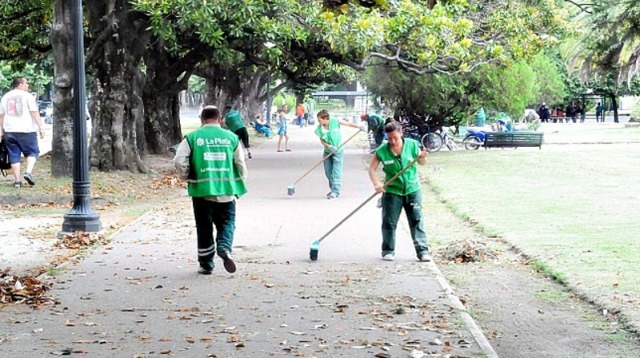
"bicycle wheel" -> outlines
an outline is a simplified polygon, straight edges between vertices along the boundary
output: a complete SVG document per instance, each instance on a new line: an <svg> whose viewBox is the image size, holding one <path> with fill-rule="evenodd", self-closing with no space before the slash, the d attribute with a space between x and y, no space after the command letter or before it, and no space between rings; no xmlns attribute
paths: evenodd
<svg viewBox="0 0 640 358"><path fill-rule="evenodd" d="M470 137L465 138L463 142L463 144L466 150L477 150L482 145L482 141L477 137L473 136L468 136Z"/></svg>
<svg viewBox="0 0 640 358"><path fill-rule="evenodd" d="M443 146L443 141L441 136L437 133L428 133L423 135L420 142L425 149L429 152L436 152L440 150Z"/></svg>
<svg viewBox="0 0 640 358"><path fill-rule="evenodd" d="M457 145L453 139L449 138L447 138L446 144L447 148L451 151L454 151L458 149Z"/></svg>

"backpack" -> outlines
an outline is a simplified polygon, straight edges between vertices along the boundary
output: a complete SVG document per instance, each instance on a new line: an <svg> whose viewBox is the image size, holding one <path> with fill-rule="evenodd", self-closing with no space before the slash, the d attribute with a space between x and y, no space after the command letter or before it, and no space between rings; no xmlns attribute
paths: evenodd
<svg viewBox="0 0 640 358"><path fill-rule="evenodd" d="M9 153L5 145L4 139L0 140L0 171L5 178L7 175L7 170L11 168L11 164L9 158Z"/></svg>

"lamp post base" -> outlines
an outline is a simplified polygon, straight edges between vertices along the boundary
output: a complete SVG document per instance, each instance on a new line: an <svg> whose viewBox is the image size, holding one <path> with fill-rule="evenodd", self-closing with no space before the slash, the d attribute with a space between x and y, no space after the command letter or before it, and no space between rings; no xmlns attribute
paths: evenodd
<svg viewBox="0 0 640 358"><path fill-rule="evenodd" d="M77 231L92 232L98 232L102 230L102 226L99 217L99 215L93 212L74 213L72 209L72 211L64 215L64 221L62 225L62 231L66 233L72 233Z"/></svg>

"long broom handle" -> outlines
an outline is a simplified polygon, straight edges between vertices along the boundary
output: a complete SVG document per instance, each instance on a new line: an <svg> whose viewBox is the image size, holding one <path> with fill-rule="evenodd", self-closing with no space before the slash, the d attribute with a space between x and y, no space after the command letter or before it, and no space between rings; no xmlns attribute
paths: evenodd
<svg viewBox="0 0 640 358"><path fill-rule="evenodd" d="M331 151L329 154L325 156L317 163L306 172L292 184L294 186L303 179L316 168L321 164L328 158L334 154ZM344 146L345 145L360 132L359 130L337 147L337 150Z"/></svg>
<svg viewBox="0 0 640 358"><path fill-rule="evenodd" d="M320 242L328 236L341 225L372 199L379 193L377 192L372 193L368 198L352 211L329 231L319 239L316 241ZM400 171L386 182L383 186L383 190L385 188L398 178L401 175L418 161L419 155Z"/></svg>

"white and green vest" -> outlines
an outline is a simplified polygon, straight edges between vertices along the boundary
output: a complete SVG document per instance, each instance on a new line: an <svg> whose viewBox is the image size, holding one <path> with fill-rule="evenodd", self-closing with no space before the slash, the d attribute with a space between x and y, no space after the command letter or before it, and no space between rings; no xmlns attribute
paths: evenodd
<svg viewBox="0 0 640 358"><path fill-rule="evenodd" d="M238 137L232 132L216 126L205 126L185 136L191 149L190 168L188 183L188 194L193 197L199 197L229 195L235 195L239 197L247 192L245 184L233 160L234 153L239 142Z"/></svg>

